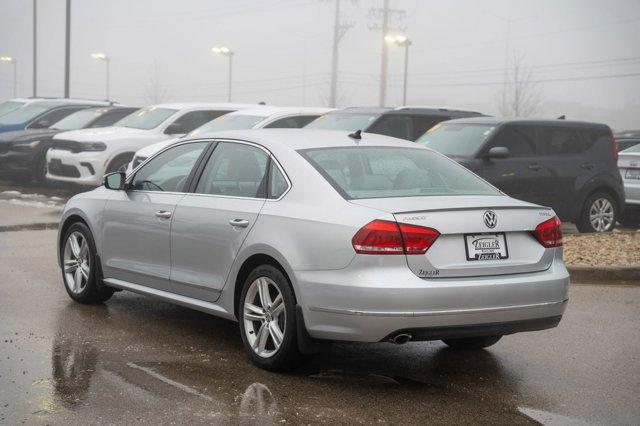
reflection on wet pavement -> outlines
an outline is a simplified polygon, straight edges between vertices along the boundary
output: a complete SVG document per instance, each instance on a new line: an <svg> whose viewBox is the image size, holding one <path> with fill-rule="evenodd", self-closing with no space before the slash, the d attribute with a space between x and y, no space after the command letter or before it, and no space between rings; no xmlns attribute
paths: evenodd
<svg viewBox="0 0 640 426"><path fill-rule="evenodd" d="M637 329L630 313L637 312L640 296L637 288L580 286L572 290L572 306L560 329L508 337L489 351L455 352L436 341L398 346L390 344L336 344L291 374L273 374L254 367L244 352L236 324L183 308L120 291L106 305L84 306L69 301L62 288L53 250L54 231L25 231L0 235L0 342L0 424L31 423L46 424L79 423L88 418L88 423L239 423L243 424L314 423L455 423L548 424L588 420L595 423L633 423L638 414L637 379L638 343L623 331ZM605 314L593 308L596 301L599 307L609 307ZM23 257L25 249L35 255Z"/></svg>

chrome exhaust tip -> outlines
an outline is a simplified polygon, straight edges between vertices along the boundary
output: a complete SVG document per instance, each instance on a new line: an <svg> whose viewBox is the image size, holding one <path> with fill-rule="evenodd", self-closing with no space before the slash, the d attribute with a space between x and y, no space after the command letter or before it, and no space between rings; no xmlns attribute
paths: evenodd
<svg viewBox="0 0 640 426"><path fill-rule="evenodd" d="M402 333L397 335L392 339L393 343L400 345L404 344L408 342L413 338L412 334L406 333Z"/></svg>

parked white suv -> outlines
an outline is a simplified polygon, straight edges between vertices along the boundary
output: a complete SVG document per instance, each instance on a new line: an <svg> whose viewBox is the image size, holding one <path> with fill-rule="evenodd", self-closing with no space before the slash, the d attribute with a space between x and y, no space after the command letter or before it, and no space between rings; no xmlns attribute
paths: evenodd
<svg viewBox="0 0 640 426"><path fill-rule="evenodd" d="M302 128L320 116L333 110L329 108L301 107L274 107L266 106L257 108L240 110L219 117L203 125L189 133L188 137L194 137L201 134L222 130L237 130L267 128ZM137 151L126 169L128 174L145 160L181 138L174 138L146 146Z"/></svg>
<svg viewBox="0 0 640 426"><path fill-rule="evenodd" d="M71 182L84 185L97 186L102 184L104 174L113 171L124 170L136 151L145 146L167 139L171 139L183 135L221 115L244 108L255 108L256 104L202 103L166 103L143 108L117 122L113 127L79 130L61 133L53 138L53 147L47 152L47 180Z"/></svg>

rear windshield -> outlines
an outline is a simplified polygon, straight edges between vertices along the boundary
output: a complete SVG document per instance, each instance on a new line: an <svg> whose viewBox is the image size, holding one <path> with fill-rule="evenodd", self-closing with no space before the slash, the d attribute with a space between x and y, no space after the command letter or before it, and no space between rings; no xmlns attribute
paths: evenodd
<svg viewBox="0 0 640 426"><path fill-rule="evenodd" d="M1 116L18 109L24 105L24 102L12 101L5 101L7 102L0 103L0 116Z"/></svg>
<svg viewBox="0 0 640 426"><path fill-rule="evenodd" d="M304 127L307 128L321 129L334 130L349 130L353 131L360 130L366 130L381 114L368 114L346 113L331 113L321 116Z"/></svg>
<svg viewBox="0 0 640 426"><path fill-rule="evenodd" d="M344 148L332 148L310 149L299 151L334 187L344 198L351 199L424 196L433 195L500 195L499 191L455 162L435 152L419 148L373 147L346 147Z"/></svg>
<svg viewBox="0 0 640 426"><path fill-rule="evenodd" d="M620 152L622 153L640 153L640 144L638 144L626 149L623 151Z"/></svg>
<svg viewBox="0 0 640 426"><path fill-rule="evenodd" d="M496 126L495 125L462 123L440 123L433 127L415 142L449 156L453 156L468 157L477 152Z"/></svg>
<svg viewBox="0 0 640 426"><path fill-rule="evenodd" d="M125 117L113 125L115 126L122 127L126 127L147 130L155 128L176 112L176 109L164 108L158 108L154 106L143 108Z"/></svg>
<svg viewBox="0 0 640 426"><path fill-rule="evenodd" d="M266 118L263 116L256 116L236 114L226 114L206 123L192 131L188 136L193 136L204 133L226 130L239 130L250 129Z"/></svg>
<svg viewBox="0 0 640 426"><path fill-rule="evenodd" d="M45 112L51 108L46 106L28 105L24 107L13 111L1 117L0 118L0 124L18 124L25 123Z"/></svg>

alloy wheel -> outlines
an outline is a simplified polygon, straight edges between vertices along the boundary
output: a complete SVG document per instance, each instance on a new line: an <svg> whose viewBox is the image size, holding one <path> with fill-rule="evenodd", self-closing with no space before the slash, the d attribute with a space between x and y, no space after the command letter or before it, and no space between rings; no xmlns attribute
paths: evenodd
<svg viewBox="0 0 640 426"><path fill-rule="evenodd" d="M248 342L253 351L262 358L268 358L274 355L283 343L286 326L286 320L285 303L281 292L273 280L266 277L260 277L252 282L246 293L243 305L243 324Z"/></svg>
<svg viewBox="0 0 640 426"><path fill-rule="evenodd" d="M598 232L606 232L612 228L614 220L614 208L611 202L605 198L597 198L592 204L589 210L589 220L594 230Z"/></svg>
<svg viewBox="0 0 640 426"><path fill-rule="evenodd" d="M90 265L89 246L87 241L83 234L77 231L70 234L66 241L63 256L64 273L65 277L65 283L70 291L75 294L81 293L88 283L90 272Z"/></svg>

